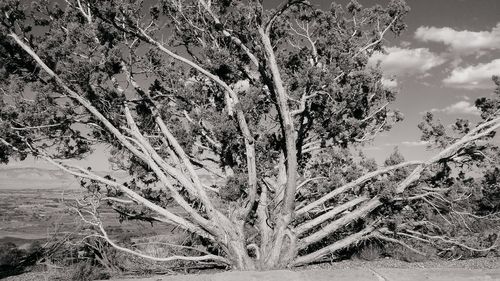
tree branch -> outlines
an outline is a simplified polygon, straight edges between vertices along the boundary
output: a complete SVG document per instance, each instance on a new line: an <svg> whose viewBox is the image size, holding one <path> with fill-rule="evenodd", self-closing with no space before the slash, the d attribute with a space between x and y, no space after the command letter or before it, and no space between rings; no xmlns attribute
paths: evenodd
<svg viewBox="0 0 500 281"><path fill-rule="evenodd" d="M396 165L390 166L368 173L353 181L347 184L332 191L313 202L300 209L296 211L296 215L298 216L302 215L319 206L336 196L350 190L354 187L359 185L375 177L389 172L393 170L403 168L408 166L417 165L422 163L422 161L410 161L402 163Z"/></svg>
<svg viewBox="0 0 500 281"><path fill-rule="evenodd" d="M109 180L78 166L59 163L45 155L41 155L41 157L48 162L66 172L78 177L94 180L116 188L123 192L134 201L137 202L151 210L156 212L166 218L169 222L179 226L191 232L212 240L215 240L213 236L204 230L195 225L190 222L151 202L125 186L114 181ZM72 171L69 167L79 170L78 172Z"/></svg>
<svg viewBox="0 0 500 281"><path fill-rule="evenodd" d="M368 214L373 210L378 207L382 204L379 199L379 197L375 197L360 207L323 227L317 231L299 240L298 247L299 249L303 249L316 242L318 242L330 234L336 231L342 227Z"/></svg>
<svg viewBox="0 0 500 281"><path fill-rule="evenodd" d="M358 232L350 235L340 240L339 240L332 244L311 253L299 257L294 261L292 262L291 266L297 266L313 262L318 260L327 254L332 253L341 249L348 247L354 243L370 238L372 233L376 228L372 225L371 225Z"/></svg>
<svg viewBox="0 0 500 281"><path fill-rule="evenodd" d="M369 198L365 196L361 196L347 202L341 205L339 205L327 212L311 220L309 220L295 228L294 231L298 236L308 231L326 221L333 218L337 215L359 204L368 200Z"/></svg>

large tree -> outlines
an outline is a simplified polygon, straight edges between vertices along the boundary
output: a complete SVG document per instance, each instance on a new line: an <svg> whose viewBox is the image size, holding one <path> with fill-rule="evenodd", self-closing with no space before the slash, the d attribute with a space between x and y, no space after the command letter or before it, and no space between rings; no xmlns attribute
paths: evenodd
<svg viewBox="0 0 500 281"><path fill-rule="evenodd" d="M369 56L382 49L387 35L397 35L405 29L404 18L409 9L402 0L393 0L385 7L363 8L356 0L343 7L335 3L327 10L320 10L303 0L285 1L273 9L264 9L262 1L162 0L158 1L90 0L68 0L60 5L45 0L27 6L15 1L1 1L0 81L3 97L0 101L0 142L2 160L30 155L41 158L78 177L86 188L101 187L98 198L135 217L180 227L213 246L202 256L149 257L115 242L95 213L99 207L92 200L80 214L109 243L120 250L158 260L212 260L240 269L261 269L294 266L315 262L365 240L375 238L411 247L407 239L432 243L439 242L476 251L490 249L466 245L449 237L447 232L433 222L441 217L450 219L453 215L486 217L499 210L496 203L474 209L458 203L472 193L472 185L459 184L471 178L467 171L489 171L489 192L499 188L492 168L498 161L497 148L486 143L500 126L498 97L478 101L484 119L475 126L464 120L458 120L452 134L428 114L422 124L423 138L441 149L428 161L404 161L396 151L382 167L358 153L359 148L403 118L402 114L391 107L397 93L383 86L381 69L368 64ZM132 180L101 176L90 169L68 164L66 160L87 156L97 144L107 144L113 165L130 173ZM200 180L200 169L219 179L215 184ZM456 177L451 171L463 171Z"/></svg>

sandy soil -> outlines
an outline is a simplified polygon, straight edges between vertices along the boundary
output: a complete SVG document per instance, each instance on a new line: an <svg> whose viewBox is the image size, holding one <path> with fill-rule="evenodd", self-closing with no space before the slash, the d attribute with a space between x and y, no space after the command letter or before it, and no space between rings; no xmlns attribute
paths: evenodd
<svg viewBox="0 0 500 281"><path fill-rule="evenodd" d="M283 270L260 272L240 272L236 271L207 274L176 275L170 276L157 276L146 278L117 278L111 280L118 281L283 281L367 281L418 281L422 280L437 281L466 281L500 280L500 258L483 258L460 261L434 261L410 263L389 259L374 261L349 261L318 265L296 270Z"/></svg>
<svg viewBox="0 0 500 281"><path fill-rule="evenodd" d="M422 280L443 281L460 281L473 280L477 281L488 280L500 280L500 269L483 269L435 268L431 269L425 268L412 268L408 269L388 268L375 268L368 267L364 268L334 269L327 269L296 271L285 270L261 272L228 272L213 274L189 275L165 276L158 276L149 278L135 279L112 279L116 281L279 281L283 280L290 281L356 281L418 281Z"/></svg>

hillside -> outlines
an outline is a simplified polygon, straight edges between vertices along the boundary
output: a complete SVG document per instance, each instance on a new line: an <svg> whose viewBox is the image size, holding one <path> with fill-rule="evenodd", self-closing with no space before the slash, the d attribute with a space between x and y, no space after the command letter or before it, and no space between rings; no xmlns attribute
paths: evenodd
<svg viewBox="0 0 500 281"><path fill-rule="evenodd" d="M75 189L79 187L78 181L72 176L59 170L44 169L38 168L8 168L4 167L0 169L0 189Z"/></svg>

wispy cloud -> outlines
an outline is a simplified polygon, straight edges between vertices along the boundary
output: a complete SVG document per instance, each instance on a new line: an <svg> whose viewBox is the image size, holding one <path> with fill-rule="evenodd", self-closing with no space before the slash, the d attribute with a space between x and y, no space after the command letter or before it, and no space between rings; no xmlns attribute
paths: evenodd
<svg viewBox="0 0 500 281"><path fill-rule="evenodd" d="M402 144L400 145L412 147L422 146L426 146L430 143L427 141L404 141L400 143Z"/></svg>
<svg viewBox="0 0 500 281"><path fill-rule="evenodd" d="M459 53L472 54L470 53L480 54L485 51L490 50L500 50L500 23L499 23L489 31L480 31L458 30L448 27L432 27L422 26L417 29L415 33L415 38L424 42L436 42L445 44L454 52Z"/></svg>
<svg viewBox="0 0 500 281"><path fill-rule="evenodd" d="M465 67L459 67L451 71L448 77L446 77L443 81L444 84L451 87L471 89L490 89L494 87L494 85L491 79L493 75L500 75L500 59L496 59L488 63L482 63Z"/></svg>
<svg viewBox="0 0 500 281"><path fill-rule="evenodd" d="M480 115L480 111L470 102L466 100L464 100L455 103L443 108L434 108L428 111L432 112L440 112L451 115ZM421 112L422 115L426 112Z"/></svg>
<svg viewBox="0 0 500 281"><path fill-rule="evenodd" d="M436 54L432 53L428 48L416 48L416 49L396 47L390 47L386 49L386 53L377 52L370 57L369 62L373 66L380 62L380 65L385 75L403 75L424 74L429 70L444 63L445 59Z"/></svg>
<svg viewBox="0 0 500 281"><path fill-rule="evenodd" d="M394 78L387 78L383 77L381 80L382 85L387 88L392 89L397 88L398 86L398 81Z"/></svg>
<svg viewBox="0 0 500 281"><path fill-rule="evenodd" d="M392 147L397 146L416 147L421 146L425 146L429 144L429 142L427 141L400 141L402 142L394 143L386 143L383 145Z"/></svg>

